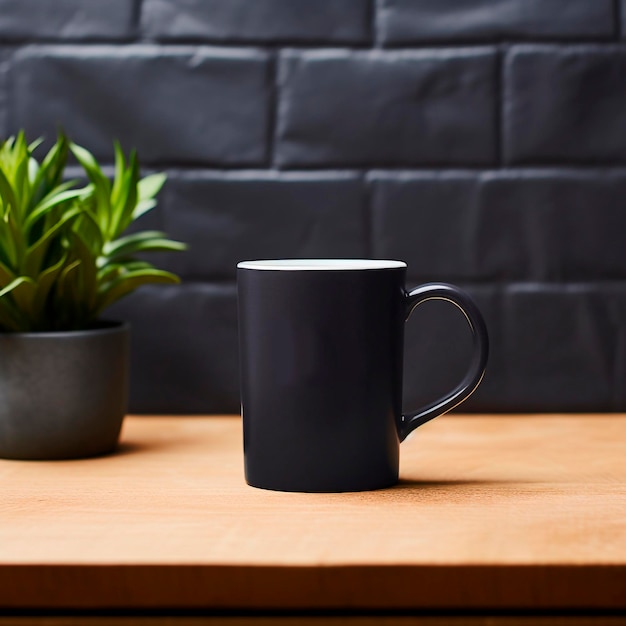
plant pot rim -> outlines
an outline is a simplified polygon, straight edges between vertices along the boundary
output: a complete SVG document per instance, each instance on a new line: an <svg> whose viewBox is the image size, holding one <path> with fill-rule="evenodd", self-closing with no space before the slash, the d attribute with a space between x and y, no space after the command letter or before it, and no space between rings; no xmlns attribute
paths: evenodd
<svg viewBox="0 0 626 626"><path fill-rule="evenodd" d="M88 336L114 334L123 331L128 331L130 327L129 322L110 320L98 320L93 327L87 329L63 331L4 332L0 332L0 337L15 337L33 339L66 338L78 338L82 336Z"/></svg>

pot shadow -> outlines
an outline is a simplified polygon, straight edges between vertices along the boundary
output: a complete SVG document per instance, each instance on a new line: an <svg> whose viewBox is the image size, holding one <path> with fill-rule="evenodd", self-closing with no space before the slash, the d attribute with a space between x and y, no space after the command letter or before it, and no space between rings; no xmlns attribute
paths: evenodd
<svg viewBox="0 0 626 626"><path fill-rule="evenodd" d="M46 457L6 458L0 459L3 460L27 463L65 463L82 462L92 460L105 459L111 457L121 456L150 451L164 447L169 444L162 445L152 442L147 443L131 441L118 443L114 449L103 452L85 452L81 454L62 455L55 458Z"/></svg>
<svg viewBox="0 0 626 626"><path fill-rule="evenodd" d="M182 447L184 448L189 446L190 441L188 438L182 437L178 439L142 439L123 440L119 442L114 450L103 456L123 456L156 452L167 449L171 450ZM209 445L207 441L206 445Z"/></svg>
<svg viewBox="0 0 626 626"><path fill-rule="evenodd" d="M131 454L146 452L160 449L167 445L167 442L157 442L153 441L149 442L145 441L136 441L123 441L118 444L115 449L106 455L104 456L125 456Z"/></svg>
<svg viewBox="0 0 626 626"><path fill-rule="evenodd" d="M123 456L141 454L155 453L166 450L171 451L185 449L191 454L198 448L198 442L196 437L192 434L181 434L177 436L168 438L160 437L141 437L125 439L124 438L119 441L115 449L104 456ZM209 450L219 445L220 437L216 435L216 437L209 439L205 439L201 442L203 449Z"/></svg>

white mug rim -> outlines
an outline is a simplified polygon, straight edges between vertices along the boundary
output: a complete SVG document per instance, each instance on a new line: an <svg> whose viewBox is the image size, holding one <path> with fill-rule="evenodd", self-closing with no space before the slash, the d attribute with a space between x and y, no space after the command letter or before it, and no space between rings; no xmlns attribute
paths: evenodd
<svg viewBox="0 0 626 626"><path fill-rule="evenodd" d="M260 260L254 260L242 261L237 264L238 269L270 271L346 271L379 270L398 269L407 268L407 264L403 261L393 260L361 259L264 259Z"/></svg>

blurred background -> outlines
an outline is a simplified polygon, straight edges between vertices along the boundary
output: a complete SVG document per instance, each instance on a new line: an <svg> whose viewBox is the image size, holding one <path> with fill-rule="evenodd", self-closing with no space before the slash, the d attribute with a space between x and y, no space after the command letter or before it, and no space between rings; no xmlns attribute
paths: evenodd
<svg viewBox="0 0 626 626"><path fill-rule="evenodd" d="M401 259L408 263L409 285L444 280L465 287L477 300L490 330L492 351L486 378L463 411L610 411L626 409L626 0L209 0L0 0L0 137L24 128L29 138L54 137L58 124L105 163L113 161L112 139L138 150L144 173L163 170L169 175L157 208L139 226L159 228L190 245L189 252L154 259L183 277L182 285L145 287L112 309L109 316L133 322L131 411L143 413L239 412L235 264L242 259L293 257L363 257ZM471 340L461 314L443 302L420 306L407 326L405 401L407 410L443 394L461 378L467 362Z"/></svg>

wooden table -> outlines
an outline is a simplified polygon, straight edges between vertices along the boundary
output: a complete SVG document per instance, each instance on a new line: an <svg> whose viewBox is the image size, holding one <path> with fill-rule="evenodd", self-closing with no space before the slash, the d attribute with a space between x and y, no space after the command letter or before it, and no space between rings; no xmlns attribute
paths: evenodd
<svg viewBox="0 0 626 626"><path fill-rule="evenodd" d="M537 615L604 615L604 622L625 624L626 608L626 415L550 416L445 416L424 426L402 444L401 485L376 492L333 494L292 494L253 489L244 483L241 424L239 417L128 417L118 453L109 457L69 462L34 462L0 461L0 610L4 612L0 624L28 623L8 613L117 611L116 616L166 610L183 621L191 610L232 625L249 622L251 612L260 615L279 612L295 623L308 623L300 611L355 614L354 620L340 623L390 623L380 616L389 612L399 624L410 618L399 615L429 615L425 623L442 615L469 615L483 625L524 611ZM377 618L364 617L377 610Z"/></svg>

